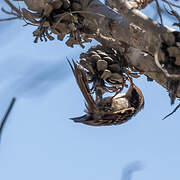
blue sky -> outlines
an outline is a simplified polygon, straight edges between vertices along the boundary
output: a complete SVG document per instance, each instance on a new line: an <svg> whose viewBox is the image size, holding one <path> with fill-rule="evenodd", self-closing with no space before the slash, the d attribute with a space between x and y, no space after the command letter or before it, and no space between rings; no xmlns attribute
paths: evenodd
<svg viewBox="0 0 180 180"><path fill-rule="evenodd" d="M49 179L57 180L61 179L72 180L120 180L122 174L123 168L132 163L141 163L143 167L141 171L137 171L133 176L133 180L150 180L160 179L167 180L180 178L180 147L179 143L180 131L180 111L178 111L168 119L162 121L163 117L173 110L174 106L170 106L170 102L167 91L154 82L147 82L145 76L139 79L134 81L141 89L145 97L145 105L144 109L128 122L122 125L109 127L93 127L80 124L74 123L68 118L78 116L83 114L84 108L84 100L78 88L66 58L78 60L79 54L85 51L96 42L88 44L84 50L77 46L73 49L65 46L65 43L56 40L34 44L32 34L34 27L29 26L23 27L24 21L0 22L1 33L0 38L0 116L2 118L13 96L17 97L17 100L4 130L0 147L0 178L3 180L51 180ZM0 5L4 5L3 1Z"/></svg>

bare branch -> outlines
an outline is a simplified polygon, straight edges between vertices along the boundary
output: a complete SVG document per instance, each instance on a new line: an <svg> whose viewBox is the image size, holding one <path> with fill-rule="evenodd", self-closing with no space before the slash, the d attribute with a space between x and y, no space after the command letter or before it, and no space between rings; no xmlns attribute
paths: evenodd
<svg viewBox="0 0 180 180"><path fill-rule="evenodd" d="M11 20L20 19L23 17L21 11L17 8L8 0L4 0L9 6L11 8L11 12L8 11L3 8L1 8L2 12L4 12L6 14L14 16L15 17L7 18L0 19L0 21L7 21Z"/></svg>
<svg viewBox="0 0 180 180"><path fill-rule="evenodd" d="M167 32L170 30L163 26L162 26L155 22L147 18L145 15L141 14L139 15L134 13L134 9L132 11L128 9L125 4L121 4L117 2L116 6L120 9L126 8L125 10L122 10L122 15L120 14L115 12L108 8L100 2L98 0L94 0L89 6L86 10L92 12L103 14L105 17L104 19L95 17L96 16L85 16L89 21L93 18L94 19L96 18L97 22L98 23L100 32L105 35L113 38L117 41L123 42L137 48L150 53L154 54L155 50L154 47L158 45L158 44L161 40L159 38L160 33ZM127 19L123 16L124 15L126 15ZM138 13L141 13L138 11L137 9Z"/></svg>
<svg viewBox="0 0 180 180"><path fill-rule="evenodd" d="M127 0L127 1L134 9L138 9L139 10L144 8L154 0ZM116 2L115 1L117 0L106 0L105 3L106 5L110 6L113 10L117 10L116 5L115 7ZM119 1L123 2L125 1L121 0Z"/></svg>
<svg viewBox="0 0 180 180"><path fill-rule="evenodd" d="M14 6L9 0L4 0L9 6L13 11L17 13L19 17L21 17L21 13L19 9Z"/></svg>
<svg viewBox="0 0 180 180"><path fill-rule="evenodd" d="M161 0L164 2L170 5L175 7L180 8L180 6L175 4L171 2L166 0Z"/></svg>
<svg viewBox="0 0 180 180"><path fill-rule="evenodd" d="M0 138L1 140L2 133L5 125L8 117L14 105L16 99L14 98L13 98L8 108L6 114L5 112L5 116L4 116L0 125Z"/></svg>
<svg viewBox="0 0 180 180"><path fill-rule="evenodd" d="M163 118L163 120L164 120L176 112L178 108L179 110L180 106L180 103L179 103L172 112Z"/></svg>
<svg viewBox="0 0 180 180"><path fill-rule="evenodd" d="M171 79L175 78L176 73L172 73L167 70L168 73L163 72L162 65L168 65L167 59L171 58L175 59L175 66L178 71L180 58L179 57L179 35L176 36L172 33L174 30L161 25L149 18L138 10L133 8L133 7L129 2L125 2L121 0L113 1L118 9L118 13L109 8L98 0L79 0L78 9L71 9L72 5L67 8L67 12L60 13L56 11L53 11L53 4L48 4L44 8L48 9L42 13L39 13L39 9L35 12L36 17L31 12L27 11L25 19L27 19L34 24L37 22L37 18L39 18L37 31L36 29L32 34L36 37L35 42L39 39L42 40L47 38L53 41L53 37L49 36L48 30L57 35L59 40L62 40L66 34L69 34L69 38L66 44L71 47L75 44L80 44L83 48L82 42L89 42L91 38L94 38L104 45L117 50L124 48L125 49L124 54L128 59L129 65L133 66L141 72L150 78L153 79L164 87L168 89L167 83L171 77ZM164 60L162 64L161 61L159 68L156 60L155 62L156 47L161 47L159 54L166 57L166 59L159 59L160 61ZM31 1L31 5L26 2L30 2L26 0L25 2L30 9L34 7L42 9L43 1L36 6L32 3L37 1ZM180 97L180 85L177 89L176 97ZM175 48L178 54L172 55L175 51L169 48ZM167 35L163 39L163 34ZM167 46L164 49L163 45ZM164 69L168 70L168 68ZM178 74L177 78L179 78Z"/></svg>
<svg viewBox="0 0 180 180"><path fill-rule="evenodd" d="M162 14L162 10L161 10L158 0L155 0L156 4L156 8L161 21L161 24L163 24Z"/></svg>
<svg viewBox="0 0 180 180"><path fill-rule="evenodd" d="M137 161L130 163L129 165L125 167L122 173L122 175L121 180L131 180L134 173L134 172L142 170L143 166L143 164L141 162Z"/></svg>

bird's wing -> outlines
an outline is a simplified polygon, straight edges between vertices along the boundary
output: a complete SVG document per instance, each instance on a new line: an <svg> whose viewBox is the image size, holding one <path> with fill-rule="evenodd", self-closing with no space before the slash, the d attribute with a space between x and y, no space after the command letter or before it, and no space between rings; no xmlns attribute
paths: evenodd
<svg viewBox="0 0 180 180"><path fill-rule="evenodd" d="M73 61L73 65L68 61L75 77L78 85L88 105L87 108L88 108L88 112L93 112L97 107L96 103L95 102L90 93L90 90L88 85L88 81L85 73L82 68Z"/></svg>

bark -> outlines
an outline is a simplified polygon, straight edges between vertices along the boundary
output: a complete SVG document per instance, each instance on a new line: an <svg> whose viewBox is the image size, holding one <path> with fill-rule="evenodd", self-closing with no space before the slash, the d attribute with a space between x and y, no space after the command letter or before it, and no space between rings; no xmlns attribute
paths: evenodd
<svg viewBox="0 0 180 180"><path fill-rule="evenodd" d="M99 17L95 15L91 15L91 13L85 18L87 19L96 18L99 26L99 32L95 38L100 42L104 44L109 47L112 47L116 49L120 48L122 45L122 43L126 44L128 48L124 55L128 57L128 62L135 67L141 72L147 76L153 79L167 89L169 89L168 84L170 79L166 75L157 65L154 59L154 55L163 41L164 34L169 37L167 39L172 39L169 41L175 41L172 34L173 30L161 25L154 21L150 19L138 10L132 10L124 4L123 3L121 7L120 1L115 1L119 11L121 11L121 14L117 13L110 9L109 9L97 0L93 0L86 10L89 11L87 12L93 12L97 14L103 14L105 17ZM180 84L177 88L176 96L180 98ZM175 63L179 64L179 55L176 56L177 62ZM180 71L179 66L177 68L178 74ZM179 54L180 50L178 47L178 53ZM175 78L179 79L179 75Z"/></svg>
<svg viewBox="0 0 180 180"><path fill-rule="evenodd" d="M128 2L134 9L138 9L139 10L143 9L154 0L129 0L123 1L125 0L120 0L118 1L124 2ZM118 7L117 9L116 4L117 1L115 0L106 0L105 3L106 5L110 6L113 10L117 10L118 12Z"/></svg>
<svg viewBox="0 0 180 180"><path fill-rule="evenodd" d="M178 83L180 80L180 33L176 32L172 29L157 23L157 22L149 18L144 14L138 10L143 8L152 0L141 1L131 0L127 1L119 0L111 0L112 4L117 8L118 12L114 11L115 10L109 8L98 0L79 0L82 8L77 13L84 17L84 25L85 27L82 33L89 34L98 41L105 46L116 49L124 53L124 55L127 59L128 63L133 66L143 74L154 80L161 85L166 88L169 92L173 90L169 82L176 80ZM45 5L48 0L23 0L29 9L41 13ZM175 91L173 91L177 97L180 97L180 83L177 86ZM164 69L163 65L167 65L169 68L167 61L174 65L168 69ZM173 63L171 63L171 59L173 59ZM48 28L52 29L52 26ZM18 1L23 1L21 0L15 0ZM57 33L53 31L55 34Z"/></svg>

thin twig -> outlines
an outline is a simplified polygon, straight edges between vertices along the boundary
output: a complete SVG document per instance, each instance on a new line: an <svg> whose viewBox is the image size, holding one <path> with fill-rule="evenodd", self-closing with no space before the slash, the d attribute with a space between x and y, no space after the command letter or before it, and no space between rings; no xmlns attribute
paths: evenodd
<svg viewBox="0 0 180 180"><path fill-rule="evenodd" d="M14 6L9 0L5 0L5 2L9 5L11 9L17 13L20 18L21 16L21 11L19 11L19 9Z"/></svg>
<svg viewBox="0 0 180 180"><path fill-rule="evenodd" d="M2 7L1 10L3 12L6 14L11 15L17 16L17 14L12 11L10 12L6 10Z"/></svg>
<svg viewBox="0 0 180 180"><path fill-rule="evenodd" d="M156 8L159 16L160 18L161 24L163 24L162 14L161 11L162 11L159 4L158 0L155 0L156 4Z"/></svg>
<svg viewBox="0 0 180 180"><path fill-rule="evenodd" d="M171 11L172 15L176 17L178 21L179 20L180 22L180 17L178 13L174 10L170 4L168 4L170 9L171 9Z"/></svg>
<svg viewBox="0 0 180 180"><path fill-rule="evenodd" d="M166 116L161 120L163 120L170 116L171 115L176 112L176 111L180 106L180 102L171 113Z"/></svg>
<svg viewBox="0 0 180 180"><path fill-rule="evenodd" d="M180 8L180 6L166 0L161 0L164 2L175 7Z"/></svg>
<svg viewBox="0 0 180 180"><path fill-rule="evenodd" d="M1 140L2 132L6 123L8 117L12 109L15 102L16 98L13 98L11 101L11 102L9 106L5 115L4 116L0 125L0 138Z"/></svg>
<svg viewBox="0 0 180 180"><path fill-rule="evenodd" d="M132 162L127 166L123 169L121 180L132 180L133 174L138 171L142 170L144 165L139 161L134 161L136 162Z"/></svg>
<svg viewBox="0 0 180 180"><path fill-rule="evenodd" d="M0 19L1 23L3 21L8 21L12 20L19 19L19 17L11 17L13 18L8 18Z"/></svg>
<svg viewBox="0 0 180 180"><path fill-rule="evenodd" d="M8 5L11 9L11 12L8 11L3 8L0 8L2 9L0 10L6 14L16 16L14 17L7 18L1 19L0 20L1 21L7 21L17 19L21 19L22 18L22 14L20 10L15 7L9 0L4 0Z"/></svg>

